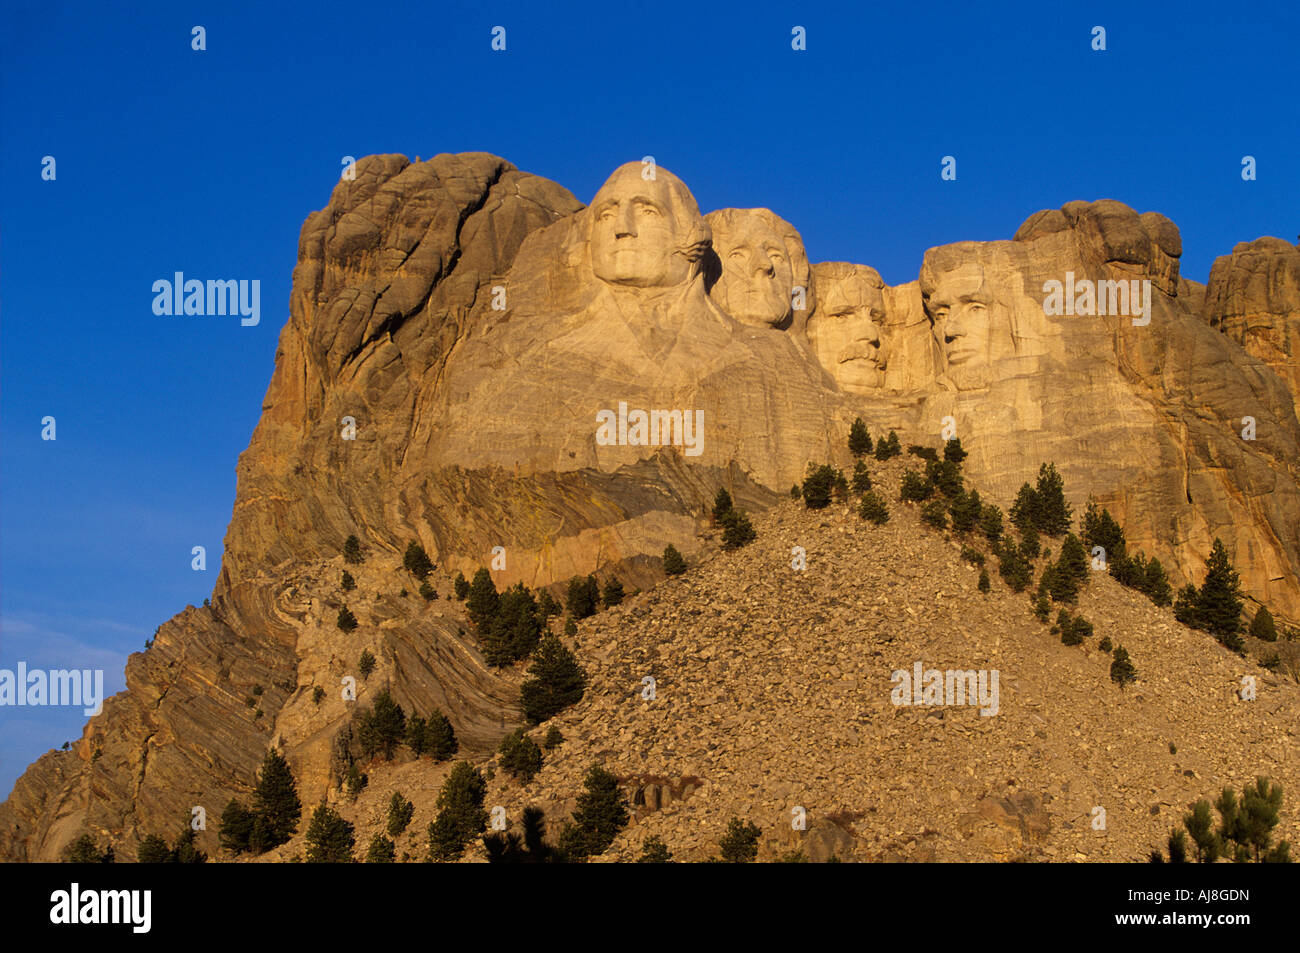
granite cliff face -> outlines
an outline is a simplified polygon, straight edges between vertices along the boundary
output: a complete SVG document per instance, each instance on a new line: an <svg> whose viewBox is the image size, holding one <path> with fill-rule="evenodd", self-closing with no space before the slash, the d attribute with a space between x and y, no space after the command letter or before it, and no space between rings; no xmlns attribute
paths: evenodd
<svg viewBox="0 0 1300 953"><path fill-rule="evenodd" d="M52 752L30 768L0 811L0 857L48 860L84 828L130 844L145 833L169 830L198 803L217 814L230 795L246 791L269 743L284 747L310 805L337 781L331 744L347 713L335 689L362 647L376 651L382 677L409 711L446 710L469 751L485 751L518 719L516 682L486 666L457 613L384 594L408 540L420 539L446 580L506 554L496 583L544 586L593 571L645 588L662 577L658 557L670 542L689 555L699 549L705 509L720 485L747 509L771 506L814 460L848 464L845 436L854 417L918 443L955 431L970 454L966 474L986 497L1006 506L1043 461L1055 460L1077 509L1092 494L1123 522L1130 543L1161 559L1178 581L1197 579L1215 536L1227 543L1248 593L1283 618L1300 619L1300 425L1296 417L1300 250L1274 238L1247 243L1216 263L1208 289L1179 277L1180 235L1170 220L1111 201L1076 202L1031 216L1010 241L948 245L926 252L917 281L891 288L867 265L810 262L795 228L765 209L724 209L702 216L687 186L665 169L621 166L586 207L562 187L478 152L411 163L402 156L369 156L303 227L290 307L259 424L238 465L238 490L211 608L188 609L163 626L152 649L129 660L127 692L109 701L72 752ZM332 624L343 597L322 582L353 532L371 551L358 583L377 600L356 611L363 628L345 637ZM320 708L309 699L318 684L330 689Z"/></svg>
<svg viewBox="0 0 1300 953"><path fill-rule="evenodd" d="M1206 294L1206 312L1212 325L1220 329L1249 353L1267 364L1287 385L1292 397L1300 393L1300 248L1277 238L1265 237L1237 245L1231 254L1217 259L1212 268Z"/></svg>

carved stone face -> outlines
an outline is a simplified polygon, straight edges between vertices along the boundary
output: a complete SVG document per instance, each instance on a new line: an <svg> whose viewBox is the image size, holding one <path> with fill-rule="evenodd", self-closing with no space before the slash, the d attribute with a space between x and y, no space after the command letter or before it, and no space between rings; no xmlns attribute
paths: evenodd
<svg viewBox="0 0 1300 953"><path fill-rule="evenodd" d="M986 285L983 269L976 263L966 263L951 271L940 273L928 299L927 307L934 323L935 335L943 350L951 377L962 376L967 370L987 366L991 359L991 345L993 338L994 300Z"/></svg>
<svg viewBox="0 0 1300 953"><path fill-rule="evenodd" d="M883 289L874 272L862 266L850 266L847 271L817 272L818 304L807 325L807 336L819 360L843 390L854 393L872 392L883 386L887 357L881 333L884 316Z"/></svg>
<svg viewBox="0 0 1300 953"><path fill-rule="evenodd" d="M725 311L741 323L757 326L780 326L791 316L794 276L791 258L782 236L757 217L741 218L737 228L725 231L715 230L714 247L722 265L722 272L711 293Z"/></svg>
<svg viewBox="0 0 1300 953"><path fill-rule="evenodd" d="M674 194L674 189L686 187L666 170L658 169L653 180L643 179L640 163L628 163L616 170L597 193L592 203L591 262L596 277L611 284L643 288L670 287L684 283L691 276L691 263L683 250L699 217L697 208L692 216L693 199Z"/></svg>

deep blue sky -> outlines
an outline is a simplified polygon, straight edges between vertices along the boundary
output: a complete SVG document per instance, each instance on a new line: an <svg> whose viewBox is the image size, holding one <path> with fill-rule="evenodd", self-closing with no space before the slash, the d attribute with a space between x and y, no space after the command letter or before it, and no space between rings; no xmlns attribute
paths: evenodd
<svg viewBox="0 0 1300 953"><path fill-rule="evenodd" d="M1294 241L1300 229L1300 139L1295 68L1300 26L1295 4L1189 2L1150 12L1131 3L893 4L602 4L138 3L126 7L5 0L0 36L0 667L104 667L110 691L123 687L122 665L164 619L211 594L234 494L234 466L257 421L286 307L302 219L326 203L346 155L487 150L564 185L586 202L615 165L650 154L688 182L703 208L766 205L797 225L814 260L845 259L874 265L891 284L914 279L925 248L954 240L1008 238L1028 214L1072 200L1110 197L1170 216L1183 230L1183 274L1204 282L1214 257L1265 233ZM151 283L177 270L192 277L261 279L262 324L244 329L236 318L153 316ZM80 710L0 709L0 797L40 752L81 735ZM1242 182L1239 163L1247 153L1258 159L1259 181ZM190 570L191 546L208 547L208 572ZM958 181L940 181L941 156L957 157ZM507 52L490 51L492 26L507 27ZM1107 52L1089 49L1093 25L1107 27ZM40 440L42 416L57 417L58 441ZM807 27L808 51L790 50L793 25ZM190 50L192 26L207 28L207 52ZM57 158L57 180L40 179L44 155Z"/></svg>

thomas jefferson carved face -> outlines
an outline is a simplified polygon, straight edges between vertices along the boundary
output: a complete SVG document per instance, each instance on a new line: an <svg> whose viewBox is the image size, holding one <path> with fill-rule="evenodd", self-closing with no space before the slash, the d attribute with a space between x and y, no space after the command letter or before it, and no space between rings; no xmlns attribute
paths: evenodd
<svg viewBox="0 0 1300 953"><path fill-rule="evenodd" d="M808 322L807 335L819 360L843 390L853 393L872 393L883 386L887 357L881 333L884 316L883 283L875 270L865 266L830 263L814 266L818 290L818 306Z"/></svg>
<svg viewBox="0 0 1300 953"><path fill-rule="evenodd" d="M641 163L628 163L615 170L592 201L591 262L596 277L611 284L641 288L669 287L682 284L691 277L693 264L707 244L707 235L697 206L683 183L667 170L657 167L654 179L643 178Z"/></svg>
<svg viewBox="0 0 1300 953"><path fill-rule="evenodd" d="M783 237L755 216L742 219L735 228L715 231L715 250L721 262L721 274L711 293L725 311L744 324L759 326L781 326L791 315L794 280L792 262Z"/></svg>
<svg viewBox="0 0 1300 953"><path fill-rule="evenodd" d="M725 312L742 324L759 327L788 328L794 318L803 319L815 304L809 263L800 236L790 224L767 209L729 209L713 211L706 218L713 238L713 253L706 258L705 274L710 296Z"/></svg>

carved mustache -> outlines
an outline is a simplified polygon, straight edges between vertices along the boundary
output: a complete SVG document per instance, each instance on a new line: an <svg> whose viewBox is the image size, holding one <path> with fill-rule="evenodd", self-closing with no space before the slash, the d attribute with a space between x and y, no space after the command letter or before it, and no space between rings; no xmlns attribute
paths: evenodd
<svg viewBox="0 0 1300 953"><path fill-rule="evenodd" d="M853 342L842 351L837 359L837 363L842 364L855 360L862 359L870 361L880 366L884 366L885 360L883 349L876 343L864 340Z"/></svg>

